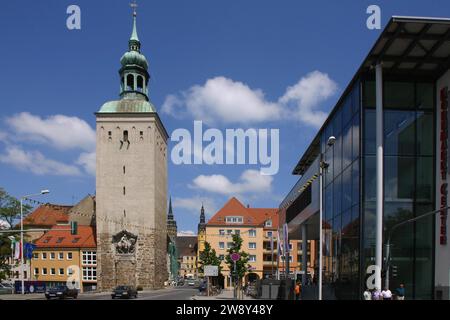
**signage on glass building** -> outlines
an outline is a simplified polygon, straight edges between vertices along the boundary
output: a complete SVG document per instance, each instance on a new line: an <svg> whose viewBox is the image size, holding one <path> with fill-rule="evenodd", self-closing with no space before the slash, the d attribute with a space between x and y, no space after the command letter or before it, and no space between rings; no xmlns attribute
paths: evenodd
<svg viewBox="0 0 450 320"><path fill-rule="evenodd" d="M440 199L439 204L442 209L448 206L448 182L447 178L448 174L448 162L449 158L448 153L448 105L448 95L449 97L448 87L443 87L440 92L440 127L439 138L440 150L439 155L440 163L439 170L441 181L439 191L439 195ZM447 210L442 210L440 213L440 226L439 230L440 234L440 245L447 245Z"/></svg>

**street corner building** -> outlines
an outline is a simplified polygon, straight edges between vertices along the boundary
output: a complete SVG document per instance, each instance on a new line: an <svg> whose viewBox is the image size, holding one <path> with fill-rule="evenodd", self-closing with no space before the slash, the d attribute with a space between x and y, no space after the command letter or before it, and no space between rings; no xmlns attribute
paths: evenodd
<svg viewBox="0 0 450 320"><path fill-rule="evenodd" d="M97 145L96 150L96 217L98 252L98 286L100 291L109 290L118 285L131 285L146 288L162 288L167 278L167 215L167 143L168 135L153 105L149 100L148 84L150 79L147 60L141 52L141 43L138 37L136 25L136 13L133 13L133 28L127 51L121 58L120 81L120 100L105 103L96 114Z"/></svg>
<svg viewBox="0 0 450 320"><path fill-rule="evenodd" d="M361 299L371 272L369 267L375 265L381 267L382 287L389 286L393 291L401 284L405 285L407 299L449 299L450 251L448 240L448 225L447 210L439 210L448 206L449 187L448 116L448 96L450 85L450 18L392 17L293 171L301 177L280 205L281 223L287 223L290 239L323 240L323 299ZM321 229L319 222L321 204L323 209Z"/></svg>

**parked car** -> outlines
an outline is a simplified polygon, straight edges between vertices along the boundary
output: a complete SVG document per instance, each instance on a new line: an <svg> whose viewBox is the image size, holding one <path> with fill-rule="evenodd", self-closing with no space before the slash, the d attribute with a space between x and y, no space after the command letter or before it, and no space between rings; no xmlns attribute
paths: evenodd
<svg viewBox="0 0 450 320"><path fill-rule="evenodd" d="M111 295L113 300L115 297L120 298L127 298L129 299L133 297L137 299L138 295L137 289L131 286L119 286L117 287L116 287Z"/></svg>
<svg viewBox="0 0 450 320"><path fill-rule="evenodd" d="M14 292L14 288L11 284L5 283L1 283L0 286L0 294L13 294Z"/></svg>
<svg viewBox="0 0 450 320"><path fill-rule="evenodd" d="M77 299L78 295L78 290L76 289L71 289L64 285L60 286L56 286L51 288L46 289L45 296L47 299L55 298L64 299L68 297L73 297L71 298Z"/></svg>
<svg viewBox="0 0 450 320"><path fill-rule="evenodd" d="M195 279L189 279L187 282L188 286L196 286L196 282Z"/></svg>

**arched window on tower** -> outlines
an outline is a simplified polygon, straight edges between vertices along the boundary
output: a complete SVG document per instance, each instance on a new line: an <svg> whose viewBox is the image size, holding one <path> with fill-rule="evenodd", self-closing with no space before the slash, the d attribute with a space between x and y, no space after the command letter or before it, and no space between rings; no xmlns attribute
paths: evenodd
<svg viewBox="0 0 450 320"><path fill-rule="evenodd" d="M124 91L125 89L125 79L122 75L121 80L121 91Z"/></svg>
<svg viewBox="0 0 450 320"><path fill-rule="evenodd" d="M123 132L123 141L126 142L128 141L128 131L126 130L124 131Z"/></svg>
<svg viewBox="0 0 450 320"><path fill-rule="evenodd" d="M137 91L142 92L143 92L143 83L144 85L143 77L139 75L137 78Z"/></svg>
<svg viewBox="0 0 450 320"><path fill-rule="evenodd" d="M127 75L127 87L126 85L127 91L133 91L134 89L134 76L132 74L128 74L130 75Z"/></svg>

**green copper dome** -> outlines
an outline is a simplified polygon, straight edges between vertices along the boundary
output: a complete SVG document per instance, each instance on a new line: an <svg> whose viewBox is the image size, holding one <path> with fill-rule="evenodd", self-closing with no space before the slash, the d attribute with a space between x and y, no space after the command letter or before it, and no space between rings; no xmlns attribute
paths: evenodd
<svg viewBox="0 0 450 320"><path fill-rule="evenodd" d="M98 113L151 113L156 112L156 110L152 103L148 101L140 99L121 99L123 100L105 102Z"/></svg>
<svg viewBox="0 0 450 320"><path fill-rule="evenodd" d="M127 66L136 65L137 65L147 70L148 68L148 64L147 60L145 56L139 52L135 51L127 51L122 57L120 61L123 67Z"/></svg>

